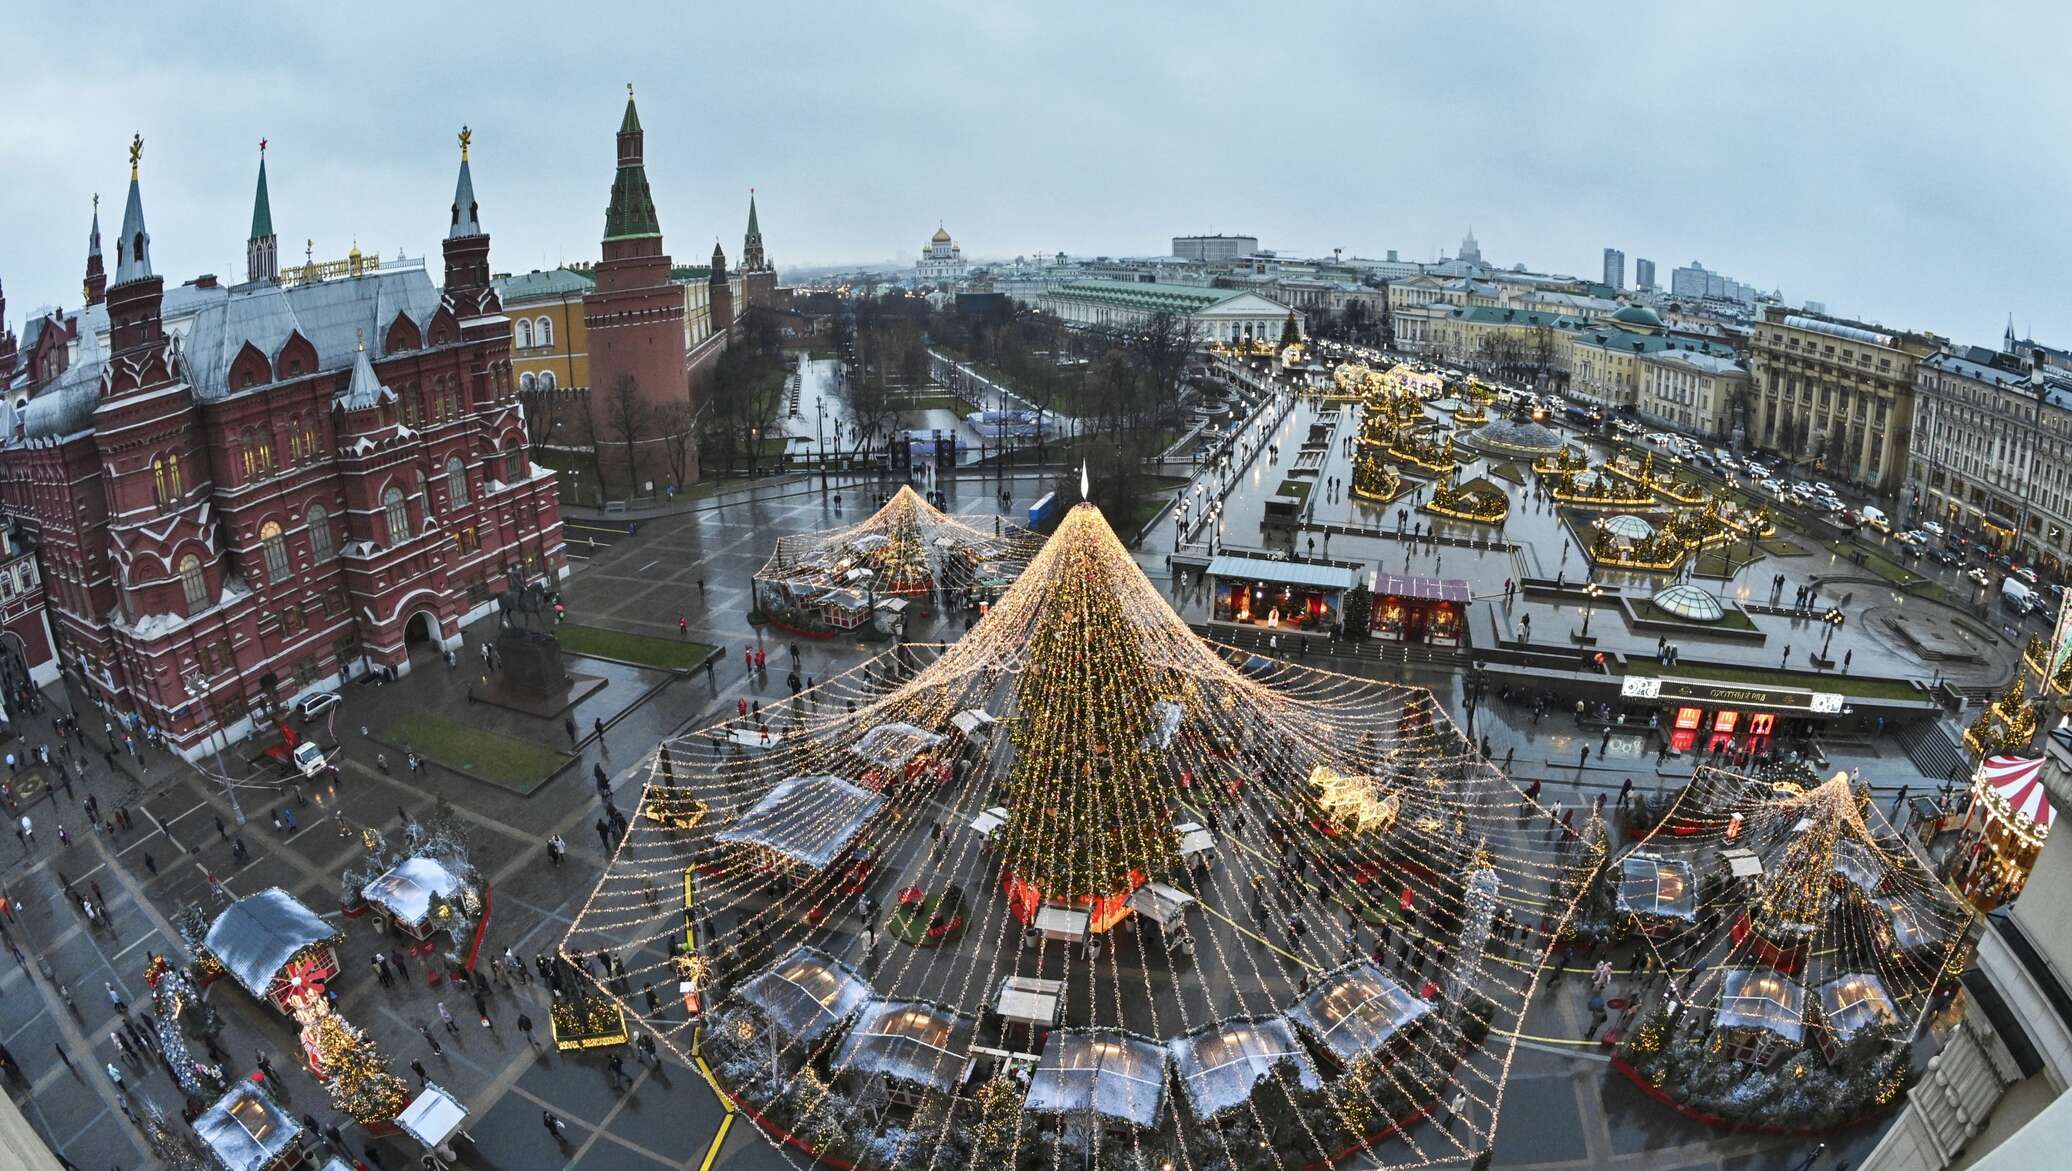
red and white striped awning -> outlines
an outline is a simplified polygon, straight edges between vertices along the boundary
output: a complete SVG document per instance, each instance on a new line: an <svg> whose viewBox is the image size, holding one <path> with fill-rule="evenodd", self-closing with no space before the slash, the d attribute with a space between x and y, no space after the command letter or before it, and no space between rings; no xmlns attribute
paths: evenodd
<svg viewBox="0 0 2072 1171"><path fill-rule="evenodd" d="M2043 759L2010 755L2001 755L1987 758L1980 767L1980 779L2018 818L2025 817L2041 832L2048 832L2054 818L2054 812L2042 780Z"/></svg>

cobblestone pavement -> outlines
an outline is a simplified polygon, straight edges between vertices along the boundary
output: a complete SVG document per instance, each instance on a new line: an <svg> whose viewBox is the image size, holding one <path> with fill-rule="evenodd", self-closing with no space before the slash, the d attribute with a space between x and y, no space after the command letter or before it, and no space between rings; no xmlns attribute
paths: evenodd
<svg viewBox="0 0 2072 1171"><path fill-rule="evenodd" d="M318 739L339 745L340 779L298 795L261 780L237 788L248 822L238 827L219 780L148 751L141 761L117 752L111 774L96 718L82 752L85 778L32 800L35 841L0 850L0 881L17 908L6 929L24 959L0 961L0 1038L32 1076L17 1097L28 1117L77 1168L153 1166L103 1065L124 1067L128 1094L177 1113L179 1098L163 1069L125 1064L108 1036L119 1023L102 985L111 983L131 1006L149 1003L141 977L149 953L177 951L170 919L187 902L210 906L210 875L234 895L279 885L342 929L338 1011L367 1029L401 1073L413 1058L470 1106L468 1167L705 1168L760 1170L785 1163L739 1116L713 1151L725 1112L698 1072L667 1059L614 1092L601 1055L540 1054L514 1028L520 1011L545 1028L545 994L537 983L492 989L492 1029L476 1024L466 996L428 985L421 963L394 990L382 989L369 970L374 951L393 948L366 923L339 914L338 876L361 852L360 827L391 833L447 796L473 830L472 846L495 891L486 950L550 951L601 871L590 766L600 763L624 785L636 761L670 730L732 710L737 694L769 699L773 683L740 668L739 648L756 636L747 619L751 576L777 535L851 522L869 512L876 482L820 485L802 478L640 522L585 563L566 585L570 620L674 639L681 616L695 639L722 648L713 669L675 678L623 670L578 712L580 724L626 707L601 740L585 736L567 770L528 797L434 769L416 776L375 767L383 729L405 714L433 709L467 721L483 713L462 698L467 675L428 657L395 685L354 685ZM1718 1137L1644 1100L1578 1038L1585 1018L1578 980L1547 994L1529 1016L1512 1075L1496 1159L1497 1166L1642 1169L1774 1167L1799 1149L1776 1140ZM248 1074L263 1051L283 1077L286 1106L325 1123L337 1117L324 1092L296 1065L293 1023L227 981L211 988L233 1074ZM1623 746L1615 740L1611 770L1564 767L1576 728L1528 724L1500 705L1477 714L1499 752L1515 745L1519 774L1547 776L1552 799L1580 802L1623 777ZM848 667L883 644L801 641L802 672L819 676ZM1459 683L1446 671L1373 661L1358 671L1433 685L1460 712ZM125 804L133 828L111 836L85 829L81 802L92 793L104 812ZM993 512L997 482L947 484L953 512ZM567 750L558 717L528 731L501 714L503 729ZM64 885L106 901L107 926L91 929ZM387 1168L414 1167L418 1152L405 1140L375 1144ZM46 711L15 726L25 746L55 741ZM565 867L547 866L542 841L559 831L572 847ZM1046 483L1033 476L1007 482L1016 508L1024 508ZM540 1123L546 1109L566 1120L565 1141L556 1144ZM455 1034L440 1029L434 1003L443 998L460 1023ZM275 809L293 812L293 831L273 829ZM436 1055L416 1031L421 1023L442 1043ZM1850 1141L1857 1151L1875 1137L1873 1127ZM238 836L250 847L247 861L232 856ZM1887 786L1901 783L1896 769L1875 774ZM355 1156L367 1142L347 1129Z"/></svg>

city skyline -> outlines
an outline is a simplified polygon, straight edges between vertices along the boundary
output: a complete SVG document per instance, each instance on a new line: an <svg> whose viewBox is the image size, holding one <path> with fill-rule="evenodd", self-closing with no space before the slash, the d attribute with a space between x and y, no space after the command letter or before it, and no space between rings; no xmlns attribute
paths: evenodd
<svg viewBox="0 0 2072 1171"><path fill-rule="evenodd" d="M1972 161L2040 136L2072 102L2066 85L2036 71L1978 72L1960 92L1917 83L1947 70L1943 45L1988 38L2005 17L1939 10L1938 29L1866 9L1631 13L1617 28L1587 28L1554 12L1511 12L1500 26L1424 10L1316 9L1285 18L1278 36L1247 38L1244 58L1219 65L1239 8L1179 29L1150 12L1076 11L1053 18L928 6L894 12L813 14L814 40L785 41L809 11L703 11L694 25L665 7L623 13L651 30L557 28L556 10L517 5L490 22L441 14L371 37L365 17L316 12L286 27L255 6L227 12L210 27L146 12L114 40L71 12L24 12L6 153L20 164L1 198L0 274L14 319L43 304L76 305L92 197L118 198L129 135L142 132L157 263L174 279L239 273L261 137L269 140L269 178L284 260L341 258L354 245L384 256L433 252L449 197L456 131L473 126L479 194L503 272L595 259L610 169L609 136L631 80L646 110L649 166L663 228L689 257L715 239L734 257L754 187L772 259L783 269L912 259L940 221L974 261L1062 251L1075 255L1159 255L1176 232L1250 233L1283 255L1450 256L1471 224L1492 263L1592 276L1607 245L1671 269L1695 259L1795 303L1814 298L1839 314L1991 344L2012 312L2017 333L2063 342L2068 326L2051 277L2072 258L2062 244L2020 238L2018 225L2049 222L2053 193L2072 179L2047 151L1983 173ZM2039 9L2022 22L2040 36L2064 15ZM1716 80L1762 76L1759 93ZM440 67L449 45L470 68Z"/></svg>

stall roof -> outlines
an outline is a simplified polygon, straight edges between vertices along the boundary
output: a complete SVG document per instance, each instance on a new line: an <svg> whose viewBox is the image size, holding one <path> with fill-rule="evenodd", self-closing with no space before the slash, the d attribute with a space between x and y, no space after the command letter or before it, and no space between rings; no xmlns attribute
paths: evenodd
<svg viewBox="0 0 2072 1171"><path fill-rule="evenodd" d="M952 717L951 723L956 730L967 737L972 737L983 731L989 730L997 721L990 714L979 708L961 710Z"/></svg>
<svg viewBox="0 0 2072 1171"><path fill-rule="evenodd" d="M879 1074L946 1093L954 1091L972 1044L975 1026L970 1018L938 1005L914 1001L873 999L865 1002L832 1063L836 1071L849 1070Z"/></svg>
<svg viewBox="0 0 2072 1171"><path fill-rule="evenodd" d="M1616 901L1618 909L1625 912L1670 917L1691 922L1696 919L1696 899L1692 868L1686 862L1661 858L1652 854L1636 852L1628 855L1621 861L1621 875Z"/></svg>
<svg viewBox="0 0 2072 1171"><path fill-rule="evenodd" d="M1131 910L1164 925L1183 918L1186 911L1198 901L1193 895L1164 883L1149 882L1130 893L1127 903Z"/></svg>
<svg viewBox="0 0 2072 1171"><path fill-rule="evenodd" d="M1470 583L1462 579L1452 579L1422 576L1406 576L1389 573L1379 573L1373 591L1376 596L1396 596L1422 600L1442 601L1466 604L1471 600Z"/></svg>
<svg viewBox="0 0 2072 1171"><path fill-rule="evenodd" d="M1934 938L1923 924L1921 915L1913 905L1895 897L1873 899L1873 904L1884 910L1889 916L1895 944L1903 950L1914 950L1935 942Z"/></svg>
<svg viewBox="0 0 2072 1171"><path fill-rule="evenodd" d="M1777 971L1767 968L1740 968L1727 971L1722 977L1720 998L1714 1022L1717 1028L1742 1028L1767 1030L1793 1043L1802 1041L1804 1022L1804 990L1797 982Z"/></svg>
<svg viewBox="0 0 2072 1171"><path fill-rule="evenodd" d="M412 925L421 923L430 915L434 898L451 899L459 892L461 880L442 863L428 857L413 857L402 862L363 888L363 897L384 906L397 918Z"/></svg>
<svg viewBox="0 0 2072 1171"><path fill-rule="evenodd" d="M337 932L292 896L276 886L239 899L217 917L205 937L204 946L241 985L256 996L266 997L279 973L297 953L314 944L331 939Z"/></svg>
<svg viewBox="0 0 2072 1171"><path fill-rule="evenodd" d="M1207 569L1209 576L1341 590L1349 589L1357 582L1357 575L1352 569L1333 565L1222 555L1213 559Z"/></svg>
<svg viewBox="0 0 2072 1171"><path fill-rule="evenodd" d="M1872 973L1848 973L1829 981L1818 989L1823 1019L1839 1040L1847 1040L1866 1028L1895 1020L1896 1013L1890 998L1877 975Z"/></svg>
<svg viewBox="0 0 2072 1171"><path fill-rule="evenodd" d="M1268 1075L1276 1063L1287 1060L1295 1065L1302 1088L1315 1090L1322 1084L1316 1069L1284 1017L1271 1017L1246 1020L1234 1020L1167 1043L1181 1085L1198 1116L1206 1118L1246 1102L1257 1082Z"/></svg>
<svg viewBox="0 0 2072 1171"><path fill-rule="evenodd" d="M886 803L883 797L842 778L827 775L791 776L775 785L768 794L736 819L733 825L715 835L716 842L760 845L817 870L829 865Z"/></svg>
<svg viewBox="0 0 2072 1171"><path fill-rule="evenodd" d="M448 1092L436 1084L427 1084L396 1118L398 1127L428 1147L435 1147L445 1143L460 1127L467 1115L467 1110Z"/></svg>
<svg viewBox="0 0 2072 1171"><path fill-rule="evenodd" d="M1372 962L1359 961L1328 974L1313 984L1311 992L1284 1014L1292 1023L1310 1032L1317 1041L1339 1059L1348 1064L1362 1054L1382 1048L1402 1028L1430 1012L1430 1006L1383 974Z"/></svg>
<svg viewBox="0 0 2072 1171"><path fill-rule="evenodd" d="M1093 1112L1147 1129L1156 1126L1162 1111L1166 1052L1158 1043L1115 1030L1099 1029L1077 1030L1053 1029L1031 1078L1025 1108L1028 1112L1071 1115Z"/></svg>
<svg viewBox="0 0 2072 1171"><path fill-rule="evenodd" d="M226 1171L261 1171L294 1146L295 1137L303 1130L300 1123L265 1091L254 1083L241 1081L236 1083L214 1104L197 1116L191 1125L197 1136Z"/></svg>
<svg viewBox="0 0 2072 1171"><path fill-rule="evenodd" d="M847 964L813 947L801 945L780 961L740 986L739 995L764 1013L784 1036L794 1042L810 1043L818 1040L871 998L871 986Z"/></svg>
<svg viewBox="0 0 2072 1171"><path fill-rule="evenodd" d="M895 767L905 763L922 750L942 744L942 737L910 723L892 722L873 727L858 740L853 749L857 755L881 767Z"/></svg>

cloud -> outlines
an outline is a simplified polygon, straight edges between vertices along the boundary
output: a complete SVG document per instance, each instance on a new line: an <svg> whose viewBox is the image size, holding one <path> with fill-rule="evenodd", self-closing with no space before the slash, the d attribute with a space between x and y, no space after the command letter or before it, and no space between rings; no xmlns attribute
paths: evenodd
<svg viewBox="0 0 2072 1171"><path fill-rule="evenodd" d="M91 7L41 5L16 14L0 136L0 272L16 315L37 302L76 302L90 194L119 205L128 136L141 130L155 259L169 278L241 273L257 139L268 137L274 217L287 255L341 256L350 247L435 255L451 197L456 129L474 126L476 184L499 271L596 256L625 81L638 85L653 192L672 253L702 260L715 238L738 253L748 187L757 187L768 248L782 266L911 257L941 219L971 255L1160 253L1173 232L1244 231L1285 252L1432 255L1473 224L1490 258L1589 274L1607 244L1668 269L1694 258L1746 282L1896 325L1990 341L2010 309L2045 338L2071 335L2055 285L2070 260L2056 213L2072 175L2053 143L2072 106L2063 72L2026 66L2018 46L2063 41L2069 18L2056 8L1841 5L1634 6L1592 15L1551 6L970 4L553 5L529 2L453 10L401 5L138 7L115 22Z"/></svg>

